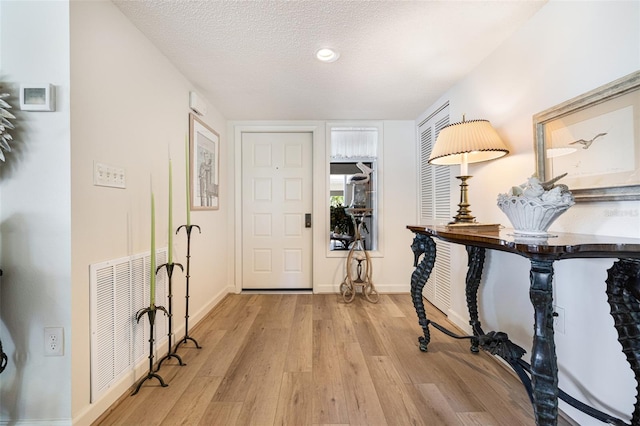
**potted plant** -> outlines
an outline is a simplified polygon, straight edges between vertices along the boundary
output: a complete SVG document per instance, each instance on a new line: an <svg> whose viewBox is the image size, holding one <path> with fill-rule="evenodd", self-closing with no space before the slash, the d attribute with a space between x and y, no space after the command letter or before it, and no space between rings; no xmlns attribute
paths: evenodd
<svg viewBox="0 0 640 426"><path fill-rule="evenodd" d="M346 213L345 208L342 204L338 203L335 205L331 205L330 210L330 232L336 234L352 236L352 238L355 234L355 230L351 216Z"/></svg>

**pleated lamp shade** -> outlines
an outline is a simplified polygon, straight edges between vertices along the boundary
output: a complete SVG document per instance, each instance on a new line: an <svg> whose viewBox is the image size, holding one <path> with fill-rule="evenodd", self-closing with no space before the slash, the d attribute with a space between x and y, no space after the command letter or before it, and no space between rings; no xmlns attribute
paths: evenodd
<svg viewBox="0 0 640 426"><path fill-rule="evenodd" d="M440 131L430 157L427 163L441 165L450 165L481 162L498 158L508 154L508 149L488 120L472 120L451 124L445 127Z"/></svg>

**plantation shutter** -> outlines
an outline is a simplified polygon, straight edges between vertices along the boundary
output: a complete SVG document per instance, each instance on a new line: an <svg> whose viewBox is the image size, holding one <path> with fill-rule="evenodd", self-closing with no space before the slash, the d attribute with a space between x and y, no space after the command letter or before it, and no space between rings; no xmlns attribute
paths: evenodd
<svg viewBox="0 0 640 426"><path fill-rule="evenodd" d="M452 218L451 209L451 166L433 165L429 164L428 160L440 130L449 124L448 104L445 105L421 122L418 128L420 138L419 143L419 216L421 224L441 224L449 222ZM446 313L450 307L451 284L450 280L451 258L450 260L451 245L436 239L437 260L430 277L423 290L424 297L439 309Z"/></svg>

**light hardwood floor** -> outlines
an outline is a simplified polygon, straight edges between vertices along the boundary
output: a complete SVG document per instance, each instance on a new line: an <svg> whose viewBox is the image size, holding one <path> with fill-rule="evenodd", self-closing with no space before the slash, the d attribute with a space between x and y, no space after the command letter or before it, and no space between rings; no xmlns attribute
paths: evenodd
<svg viewBox="0 0 640 426"><path fill-rule="evenodd" d="M94 424L101 425L403 425L534 425L532 410L522 384L486 353L471 354L467 340L454 340L433 330L429 351L424 353L419 350L417 339L421 332L409 294L381 295L379 304L370 304L358 295L352 304L344 304L339 295L242 294L228 296L203 320L189 332L203 347L197 350L191 343L181 346L178 353L187 365L179 367L175 359L165 361L159 373L170 386L162 388L156 380L147 380L137 395L123 397ZM427 305L428 318L444 324L447 320L437 309Z"/></svg>

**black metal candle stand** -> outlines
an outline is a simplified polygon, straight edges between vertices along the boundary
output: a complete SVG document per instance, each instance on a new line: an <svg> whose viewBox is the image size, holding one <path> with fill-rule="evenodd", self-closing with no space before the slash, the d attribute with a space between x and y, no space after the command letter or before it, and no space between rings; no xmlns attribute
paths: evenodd
<svg viewBox="0 0 640 426"><path fill-rule="evenodd" d="M167 263L159 266L158 269L166 268L168 279L168 351L166 355L159 360L155 371L158 371L164 361L170 358L176 358L178 361L180 366L186 365L181 358L172 348L173 325L172 324L172 277L174 269L177 266L184 271L184 269L182 265L178 263Z"/></svg>
<svg viewBox="0 0 640 426"><path fill-rule="evenodd" d="M181 340L177 342L175 350L183 343L187 343L188 340L191 340L195 345L197 349L201 349L201 347L196 340L189 335L189 328L188 324L189 314L189 291L190 269L190 251L191 231L196 227L201 234L201 228L197 225L181 225L176 231L176 235L181 228L185 228L187 235L186 275L186 290L185 297L186 301L185 320L185 335Z"/></svg>
<svg viewBox="0 0 640 426"><path fill-rule="evenodd" d="M136 316L138 324L144 314L148 315L150 327L149 350L149 369L147 375L140 380L137 385L135 390L131 395L136 395L145 381L154 378L158 380L163 388L169 386L166 384L161 376L153 372L153 361L154 327L156 314L159 309L168 315L168 313L164 307L151 305L138 311Z"/></svg>

